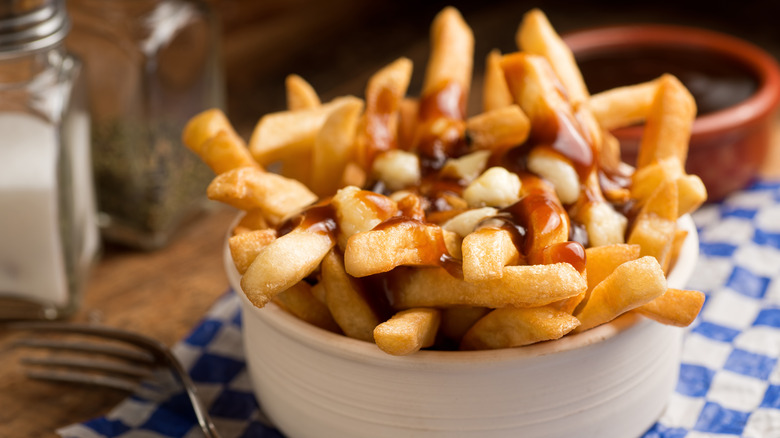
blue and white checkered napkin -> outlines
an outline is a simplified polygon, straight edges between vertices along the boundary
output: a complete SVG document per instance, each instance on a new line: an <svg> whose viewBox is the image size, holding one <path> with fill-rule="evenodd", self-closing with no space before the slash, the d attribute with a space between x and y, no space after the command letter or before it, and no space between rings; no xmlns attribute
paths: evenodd
<svg viewBox="0 0 780 438"><path fill-rule="evenodd" d="M699 317L687 333L684 343L679 383L661 419L645 434L643 438L780 437L780 244L780 182L760 182L718 204L706 206L694 215L700 238L701 257L688 287L706 292L707 300ZM239 299L232 291L220 299L193 333L175 347L175 352L189 370L224 437L283 437L269 423L257 406L245 367L240 331ZM158 400L133 395L104 417L61 429L59 433L65 438L144 437L202 437L191 408L182 392L175 392Z"/></svg>

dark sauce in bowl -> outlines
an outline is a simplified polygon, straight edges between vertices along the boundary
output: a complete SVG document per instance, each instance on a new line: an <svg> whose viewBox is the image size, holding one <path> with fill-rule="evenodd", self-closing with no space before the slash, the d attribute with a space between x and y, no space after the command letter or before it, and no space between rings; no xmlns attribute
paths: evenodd
<svg viewBox="0 0 780 438"><path fill-rule="evenodd" d="M602 49L576 54L577 61L590 92L594 94L620 86L632 85L655 79L665 73L669 73L677 77L690 91L696 102L699 116L715 112L737 104L747 99L757 91L759 86L759 78L742 63L724 58L722 54L715 54L707 50L684 47L660 46L652 47Z"/></svg>

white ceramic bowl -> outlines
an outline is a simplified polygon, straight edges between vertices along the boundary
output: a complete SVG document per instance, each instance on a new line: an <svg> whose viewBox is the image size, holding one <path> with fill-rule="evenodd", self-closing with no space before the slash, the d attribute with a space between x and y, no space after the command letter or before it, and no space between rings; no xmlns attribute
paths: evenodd
<svg viewBox="0 0 780 438"><path fill-rule="evenodd" d="M422 351L407 357L392 357L371 344L321 330L300 320L272 304L258 310L239 292L242 299L243 334L249 370L262 409L289 438L468 437L572 437L625 438L638 436L657 420L677 382L682 330L629 314L583 333L525 347L490 351L456 352ZM674 269L668 277L670 286L683 287L691 275L698 253L698 238L691 218L681 218L681 226L690 232ZM240 292L240 278L226 249L225 264L232 287Z"/></svg>

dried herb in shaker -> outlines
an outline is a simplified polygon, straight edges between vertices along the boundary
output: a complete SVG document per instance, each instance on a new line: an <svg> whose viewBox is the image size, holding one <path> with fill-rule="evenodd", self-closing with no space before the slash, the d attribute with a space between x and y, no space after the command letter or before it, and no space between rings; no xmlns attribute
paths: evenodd
<svg viewBox="0 0 780 438"><path fill-rule="evenodd" d="M102 235L108 240L143 249L154 249L165 245L182 223L202 210L207 203L203 193L213 174L180 143L181 131L189 118L205 107L223 107L223 91L218 59L218 32L216 19L206 2L179 0L70 0L68 6L74 25L67 45L84 60L90 91L90 108L92 115L92 146L93 166Z"/></svg>

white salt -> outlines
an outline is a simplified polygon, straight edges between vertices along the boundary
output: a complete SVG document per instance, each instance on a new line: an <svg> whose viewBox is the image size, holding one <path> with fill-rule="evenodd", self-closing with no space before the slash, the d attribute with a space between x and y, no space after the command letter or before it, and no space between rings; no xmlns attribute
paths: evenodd
<svg viewBox="0 0 780 438"><path fill-rule="evenodd" d="M19 113L0 113L0 295L18 297L61 306L68 302L68 287L59 228L57 166L58 152L58 136L54 126L30 115Z"/></svg>

